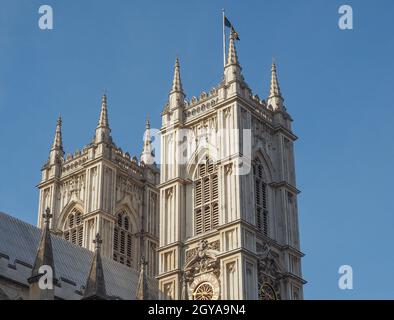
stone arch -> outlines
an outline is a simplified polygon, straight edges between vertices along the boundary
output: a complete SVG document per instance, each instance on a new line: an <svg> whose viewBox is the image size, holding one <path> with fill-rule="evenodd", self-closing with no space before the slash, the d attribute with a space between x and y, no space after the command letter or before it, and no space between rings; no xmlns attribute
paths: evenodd
<svg viewBox="0 0 394 320"><path fill-rule="evenodd" d="M123 211L126 212L129 216L131 220L132 221L130 221L133 227L133 232L137 232L139 227L140 227L140 223L138 214L128 205L126 201L123 202L117 205L114 211L115 223L118 221L116 220L119 213Z"/></svg>
<svg viewBox="0 0 394 320"><path fill-rule="evenodd" d="M136 268L138 261L138 240L136 235L140 230L140 225L138 217L132 209L126 204L122 204L116 208L115 213L115 220L113 230L113 240L112 244L113 254L113 260L126 265L130 267Z"/></svg>
<svg viewBox="0 0 394 320"><path fill-rule="evenodd" d="M82 202L78 200L72 200L65 206L61 212L57 221L57 229L63 231L63 228L67 218L70 213L75 209L76 209L82 213L83 216L84 212L84 207Z"/></svg>
<svg viewBox="0 0 394 320"><path fill-rule="evenodd" d="M253 163L257 158L260 161L263 166L264 170L265 177L267 181L265 182L269 183L273 182L274 178L275 170L272 162L270 158L262 149L258 149L255 153L253 159L252 158Z"/></svg>
<svg viewBox="0 0 394 320"><path fill-rule="evenodd" d="M186 174L189 179L193 180L198 164L200 164L207 156L211 160L215 162L213 158L209 156L209 148L205 147L199 147L192 155L189 160L186 167Z"/></svg>

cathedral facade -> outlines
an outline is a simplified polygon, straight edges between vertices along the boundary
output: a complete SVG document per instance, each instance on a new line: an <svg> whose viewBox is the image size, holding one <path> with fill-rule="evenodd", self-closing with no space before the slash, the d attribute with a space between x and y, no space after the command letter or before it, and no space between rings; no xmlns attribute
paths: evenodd
<svg viewBox="0 0 394 320"><path fill-rule="evenodd" d="M58 119L53 143L47 160L42 168L39 189L38 229L0 212L0 299L139 299L205 300L228 299L303 299L303 285L299 231L294 156L294 142L297 138L291 128L292 119L285 106L278 81L276 65L272 63L269 96L265 101L253 93L244 79L235 46L236 37L233 31L230 36L227 57L221 82L209 91L187 100L182 84L179 59L175 64L172 87L161 116L162 124L156 141L160 140L160 159L155 159L149 121L146 122L141 158L132 157L115 144L111 136L106 95L102 97L99 120L92 141L81 149L66 155L63 148L62 119ZM41 265L50 265L55 279L55 288L42 292L38 285Z"/></svg>
<svg viewBox="0 0 394 320"><path fill-rule="evenodd" d="M232 32L222 82L208 93L204 92L186 102L180 75L180 63L176 61L173 83L168 102L162 113L161 144L160 203L159 290L163 299L303 299L303 281L301 273L301 259L303 255L300 250L297 203L293 144L296 138L291 129L292 120L284 105L284 101L279 87L275 63L272 64L270 92L267 101L262 100L250 90L243 77L235 46L235 36Z"/></svg>

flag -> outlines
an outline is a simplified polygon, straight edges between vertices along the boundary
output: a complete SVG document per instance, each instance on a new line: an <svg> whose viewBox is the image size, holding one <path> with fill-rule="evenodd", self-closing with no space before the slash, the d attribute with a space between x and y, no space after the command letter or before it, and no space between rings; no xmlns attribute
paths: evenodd
<svg viewBox="0 0 394 320"><path fill-rule="evenodd" d="M238 40L239 42L240 39L238 34L232 26L231 28L231 32L233 33L235 40Z"/></svg>
<svg viewBox="0 0 394 320"><path fill-rule="evenodd" d="M231 28L232 26L231 22L228 20L226 16L224 18L224 23L226 27Z"/></svg>
<svg viewBox="0 0 394 320"><path fill-rule="evenodd" d="M231 34L232 32L236 40L240 40L239 36L235 29L231 23L225 15L224 18L224 25L229 28L231 29Z"/></svg>

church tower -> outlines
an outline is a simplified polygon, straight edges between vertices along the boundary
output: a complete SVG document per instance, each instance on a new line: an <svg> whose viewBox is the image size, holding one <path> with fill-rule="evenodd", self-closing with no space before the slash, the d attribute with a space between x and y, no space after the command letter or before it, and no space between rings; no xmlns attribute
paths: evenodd
<svg viewBox="0 0 394 320"><path fill-rule="evenodd" d="M49 158L43 167L41 181L38 186L40 191L39 200L38 227L44 228L43 213L48 207L53 216L50 227L51 232L58 235L75 244L94 251L93 241L98 233L102 236L101 255L113 259L139 271L139 262L143 256L148 261L147 274L153 276L157 274L158 266L157 257L159 213L159 198L157 186L159 182L159 171L149 155L152 151L148 122L143 143L143 149L141 161L119 148L113 141L109 124L107 104L107 97L103 94L99 119L92 141L81 150L77 150L74 154L64 154L62 136L62 120L58 118L54 141L50 150Z"/></svg>
<svg viewBox="0 0 394 320"><path fill-rule="evenodd" d="M165 107L162 113L161 142L160 224L159 267L159 289L162 299L303 299L303 281L301 273L301 259L303 255L300 250L296 188L293 143L297 138L291 130L292 119L286 110L278 82L276 64L272 63L270 92L267 101L262 100L251 91L244 79L235 46L236 35L232 32L230 36L228 53L222 81L218 86L187 101L181 82L180 61L176 60L172 87Z"/></svg>

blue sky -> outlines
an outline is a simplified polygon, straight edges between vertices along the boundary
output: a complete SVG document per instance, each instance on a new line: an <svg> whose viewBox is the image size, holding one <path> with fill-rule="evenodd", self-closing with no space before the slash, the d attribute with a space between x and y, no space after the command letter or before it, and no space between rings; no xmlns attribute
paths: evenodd
<svg viewBox="0 0 394 320"><path fill-rule="evenodd" d="M40 178L40 169L47 158L58 114L63 116L63 139L66 152L72 152L90 142L97 122L102 91L107 90L112 134L117 144L132 154L140 154L145 117L149 114L153 127L160 127L160 114L170 89L175 55L180 56L183 85L189 98L218 84L222 72L221 7L225 7L242 40L236 44L245 79L256 94L265 98L268 92L271 60L274 55L278 64L279 79L287 108L294 119L293 128L299 139L296 143L297 186L302 192L299 197L299 207L302 248L306 255L303 261L303 273L308 282L304 290L306 299L361 299L394 298L394 259L393 250L394 204L392 190L394 99L393 81L394 67L394 41L392 35L394 28L394 2L389 0L369 1L280 0L248 1L96 1L90 0L44 1L1 0L0 10L0 210L32 223L36 222L38 199L37 185ZM43 4L52 5L54 12L54 30L44 32L38 28L38 7ZM354 12L354 30L341 31L338 27L338 7L343 4L351 4ZM338 267L350 263L354 272L354 290L338 289Z"/></svg>

